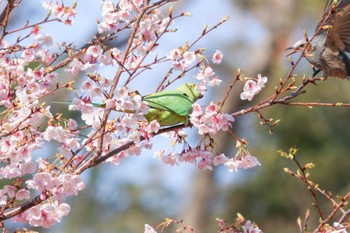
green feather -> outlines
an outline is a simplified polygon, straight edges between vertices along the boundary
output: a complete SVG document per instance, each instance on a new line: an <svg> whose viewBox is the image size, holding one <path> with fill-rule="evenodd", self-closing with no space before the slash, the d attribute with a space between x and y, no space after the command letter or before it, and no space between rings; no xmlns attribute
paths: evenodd
<svg viewBox="0 0 350 233"><path fill-rule="evenodd" d="M181 86L175 90L166 90L159 92L143 96L143 101L147 102L147 103L150 108L147 114L144 115L148 122L155 120L162 126L168 126L183 123L187 124L189 119L189 115L192 111L192 104L200 98L202 97L201 93L197 91L197 85L190 83L188 83ZM96 107L105 108L105 104L95 103L91 104ZM71 102L54 102L56 103L71 104ZM132 113L135 111L126 110L122 112Z"/></svg>

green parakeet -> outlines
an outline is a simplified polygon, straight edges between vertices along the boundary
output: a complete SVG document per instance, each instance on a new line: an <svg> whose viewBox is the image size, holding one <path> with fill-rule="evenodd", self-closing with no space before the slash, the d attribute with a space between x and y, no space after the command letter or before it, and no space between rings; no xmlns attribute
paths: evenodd
<svg viewBox="0 0 350 233"><path fill-rule="evenodd" d="M192 111L192 104L203 96L197 89L197 85L192 83L187 83L174 90L166 90L143 96L142 99L147 103L150 108L147 114L144 115L148 122L155 120L162 126L168 126L183 123L187 124L189 120L189 115ZM92 103L94 106L104 108L106 104ZM124 111L128 113L133 113L130 111L126 110ZM70 104L72 103L62 102L66 104Z"/></svg>
<svg viewBox="0 0 350 233"><path fill-rule="evenodd" d="M202 97L201 93L197 89L197 85L191 83L187 83L179 87L175 90L167 90L159 92L144 96L143 99L147 103L150 108L147 114L144 115L146 119L150 122L156 119L161 126L167 126L174 125L179 123L183 123L187 124L189 119L189 115L192 111L192 104L200 98Z"/></svg>

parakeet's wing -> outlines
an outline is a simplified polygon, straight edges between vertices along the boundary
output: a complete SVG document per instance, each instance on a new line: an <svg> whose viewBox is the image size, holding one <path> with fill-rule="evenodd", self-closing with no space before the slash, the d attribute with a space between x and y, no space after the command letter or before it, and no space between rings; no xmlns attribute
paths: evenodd
<svg viewBox="0 0 350 233"><path fill-rule="evenodd" d="M163 91L144 96L142 100L146 101L149 107L155 109L167 111L182 116L188 116L190 113L192 109L192 104L195 102L189 98L186 94L180 91L174 90L171 90L167 91Z"/></svg>
<svg viewBox="0 0 350 233"><path fill-rule="evenodd" d="M106 106L106 104L104 103L90 103L92 106L101 108L105 108ZM52 103L59 104L72 105L73 103L72 101L66 102L52 101Z"/></svg>

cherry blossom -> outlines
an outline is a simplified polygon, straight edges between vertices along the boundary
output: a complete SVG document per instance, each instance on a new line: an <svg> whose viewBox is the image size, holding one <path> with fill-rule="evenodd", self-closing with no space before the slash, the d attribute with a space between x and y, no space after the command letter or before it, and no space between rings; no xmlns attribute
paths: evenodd
<svg viewBox="0 0 350 233"><path fill-rule="evenodd" d="M16 200L26 200L30 198L30 192L28 190L22 189L17 192L16 193Z"/></svg>
<svg viewBox="0 0 350 233"><path fill-rule="evenodd" d="M261 90L260 86L254 81L252 80L248 80L245 84L243 90L243 91L240 96L242 100L247 100L251 101L255 95L259 93Z"/></svg>
<svg viewBox="0 0 350 233"><path fill-rule="evenodd" d="M145 224L145 228L144 233L158 233L154 230L155 229L147 224Z"/></svg>
<svg viewBox="0 0 350 233"><path fill-rule="evenodd" d="M212 62L215 64L220 64L222 61L223 57L223 53L221 51L217 50L216 50L212 57Z"/></svg>
<svg viewBox="0 0 350 233"><path fill-rule="evenodd" d="M267 83L267 77L262 77L261 74L259 74L257 79L256 80L250 79L246 81L244 86L243 91L240 96L242 100L246 100L251 101L255 95L257 95L265 86L266 81Z"/></svg>
<svg viewBox="0 0 350 233"><path fill-rule="evenodd" d="M70 211L70 208L68 204L64 203L54 202L50 202L52 203L44 203L33 207L28 210L17 216L12 220L15 222L27 222L32 226L41 226L47 228L51 227L53 225L61 220L63 216L67 216Z"/></svg>
<svg viewBox="0 0 350 233"><path fill-rule="evenodd" d="M93 45L95 46L91 46L87 49L86 53L87 55L91 55L92 57L96 58L102 55L103 51L101 47L102 46Z"/></svg>
<svg viewBox="0 0 350 233"><path fill-rule="evenodd" d="M202 66L198 73L196 77L196 79L201 81L203 84L207 84L210 87L219 86L222 81L216 75L215 77L215 73L212 67L208 66Z"/></svg>
<svg viewBox="0 0 350 233"><path fill-rule="evenodd" d="M199 134L203 135L204 134L210 134L214 135L220 131L220 130L227 131L230 126L231 128L231 124L234 120L234 119L230 114L226 114L222 113L220 108L216 103L212 101L205 109L205 111L200 110L199 111L200 107L198 103L194 103L193 106L193 111L190 115L190 120L194 127L198 128L199 132Z"/></svg>
<svg viewBox="0 0 350 233"><path fill-rule="evenodd" d="M167 57L169 59L174 60L172 61L180 60L182 57L182 53L180 49L175 49L171 51L170 52Z"/></svg>
<svg viewBox="0 0 350 233"><path fill-rule="evenodd" d="M186 51L183 55L185 63L188 65L192 64L196 59L196 56L194 52Z"/></svg>
<svg viewBox="0 0 350 233"><path fill-rule="evenodd" d="M249 220L247 220L242 227L243 231L243 233L261 233L262 231Z"/></svg>
<svg viewBox="0 0 350 233"><path fill-rule="evenodd" d="M249 155L247 155L242 158L233 158L229 159L224 162L224 166L227 167L230 172L235 171L237 172L239 168L246 169L252 168L256 166L261 166L261 164L257 159L256 157Z"/></svg>

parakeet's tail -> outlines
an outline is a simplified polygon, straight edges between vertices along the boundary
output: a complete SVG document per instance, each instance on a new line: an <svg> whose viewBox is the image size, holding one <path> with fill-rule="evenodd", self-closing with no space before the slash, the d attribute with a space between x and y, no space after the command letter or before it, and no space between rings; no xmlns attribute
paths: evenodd
<svg viewBox="0 0 350 233"><path fill-rule="evenodd" d="M126 113L133 114L136 112L133 110L124 109L126 110L120 110L112 109L115 111ZM95 107L104 108L106 107L106 104L102 103L89 103ZM69 105L74 103L72 102L66 102L52 101L52 103L58 104L62 104Z"/></svg>

